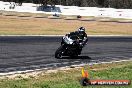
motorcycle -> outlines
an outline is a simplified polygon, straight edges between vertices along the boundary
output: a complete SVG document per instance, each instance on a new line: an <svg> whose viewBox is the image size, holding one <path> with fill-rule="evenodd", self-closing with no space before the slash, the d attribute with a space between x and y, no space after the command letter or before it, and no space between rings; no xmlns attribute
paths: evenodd
<svg viewBox="0 0 132 88"><path fill-rule="evenodd" d="M67 56L74 57L80 55L83 47L83 44L80 42L83 40L79 39L79 37L75 35L73 36L64 36L62 39L61 46L56 50L55 54L55 58L59 58L58 59L63 57L61 56Z"/></svg>

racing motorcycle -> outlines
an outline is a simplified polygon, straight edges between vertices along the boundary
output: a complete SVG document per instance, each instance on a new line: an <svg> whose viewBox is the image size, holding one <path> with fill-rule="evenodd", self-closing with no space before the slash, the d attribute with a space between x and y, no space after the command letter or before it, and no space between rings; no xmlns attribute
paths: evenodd
<svg viewBox="0 0 132 88"><path fill-rule="evenodd" d="M83 40L79 39L79 37L75 35L73 36L64 36L62 39L61 46L56 50L55 54L55 58L59 58L58 59L63 57L61 56L67 56L74 57L80 55L83 47L83 44L80 42Z"/></svg>

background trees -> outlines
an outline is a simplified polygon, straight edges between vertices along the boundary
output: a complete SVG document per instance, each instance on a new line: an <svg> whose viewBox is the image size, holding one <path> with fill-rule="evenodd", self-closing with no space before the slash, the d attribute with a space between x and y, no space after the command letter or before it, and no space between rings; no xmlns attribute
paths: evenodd
<svg viewBox="0 0 132 88"><path fill-rule="evenodd" d="M0 0L1 1L5 1L18 3L22 4L24 2L28 2L37 4L46 5L48 4L53 5L58 5L56 4L60 5L73 6L90 7L107 7L118 8L122 8L126 9L127 8L132 9L132 0Z"/></svg>

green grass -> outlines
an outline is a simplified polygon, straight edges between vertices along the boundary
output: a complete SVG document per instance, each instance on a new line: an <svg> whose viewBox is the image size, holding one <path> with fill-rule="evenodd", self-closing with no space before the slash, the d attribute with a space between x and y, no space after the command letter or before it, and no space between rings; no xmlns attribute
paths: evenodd
<svg viewBox="0 0 132 88"><path fill-rule="evenodd" d="M63 70L56 72L58 73L50 73L48 74L46 73L42 75L43 74L39 74L39 75L35 77L31 77L31 76L28 78L19 77L14 79L10 79L6 78L7 79L1 79L0 82L0 88L83 88L80 84L79 81L79 80L81 77L81 68L74 68L70 70L62 71ZM103 64L97 65L93 65L93 67L91 68L88 66L83 67L88 71L90 75L90 79L121 79L132 80L132 62L121 62L121 63ZM127 85L129 86L91 86L83 87L86 88L132 88L132 85Z"/></svg>

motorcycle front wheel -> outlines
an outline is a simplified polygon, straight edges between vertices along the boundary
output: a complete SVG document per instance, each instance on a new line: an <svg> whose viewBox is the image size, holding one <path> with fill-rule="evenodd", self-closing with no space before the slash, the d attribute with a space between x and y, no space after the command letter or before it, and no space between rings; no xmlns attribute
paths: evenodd
<svg viewBox="0 0 132 88"><path fill-rule="evenodd" d="M63 51L63 46L61 46L56 50L55 54L55 58L60 59L62 57Z"/></svg>

